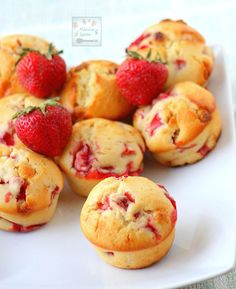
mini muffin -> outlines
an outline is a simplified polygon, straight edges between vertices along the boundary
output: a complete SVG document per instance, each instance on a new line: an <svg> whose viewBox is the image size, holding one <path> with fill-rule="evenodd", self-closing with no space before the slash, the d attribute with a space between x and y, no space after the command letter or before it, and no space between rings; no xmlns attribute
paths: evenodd
<svg viewBox="0 0 236 289"><path fill-rule="evenodd" d="M49 47L49 43L43 39L34 36L28 35L11 35L0 38L0 97L17 93L26 93L26 90L22 87L17 78L15 71L17 62L20 58L25 48L30 49L36 50L42 53L46 53Z"/></svg>
<svg viewBox="0 0 236 289"><path fill-rule="evenodd" d="M143 164L143 155L145 147L142 137L136 129L129 125L119 122L96 118L85 120L76 123L73 127L72 136L63 154L58 160L60 166L65 173L68 180L73 190L77 193L83 196L87 196L93 187L100 181L105 178L112 176L119 177L125 175L138 175L142 172Z"/></svg>
<svg viewBox="0 0 236 289"><path fill-rule="evenodd" d="M154 157L161 163L168 166L178 166L193 163L203 158L214 148L221 133L221 119L213 95L207 90L191 82L183 82L175 85L172 89L165 93L159 95L152 105L142 107L135 112L134 119L134 126L140 131L144 138L148 149L152 152Z"/></svg>
<svg viewBox="0 0 236 289"><path fill-rule="evenodd" d="M192 81L200 85L205 85L213 69L213 52L211 48L206 45L205 40L201 34L181 20L175 21L167 19L146 29L141 36L140 36L126 49L129 51L136 51L144 57L146 57L150 50L150 59L155 60L160 60L167 65L169 74L166 86L168 88L176 83L184 81Z"/></svg>
<svg viewBox="0 0 236 289"><path fill-rule="evenodd" d="M116 72L118 65L112 62L103 60L95 60L82 63L80 66L74 67L68 72L67 81L61 94L62 98L61 100L63 105L72 113L73 119L99 117L113 120L117 120L125 117L133 111L133 107L126 100L121 94L116 83Z"/></svg>
<svg viewBox="0 0 236 289"><path fill-rule="evenodd" d="M177 213L175 201L171 198L165 188L161 185L156 184L144 177L127 177L117 178L111 177L102 181L94 187L84 205L81 212L81 228L87 239L94 245L97 252L103 260L110 264L121 268L132 269L146 267L158 261L167 254L174 240L175 228Z"/></svg>
<svg viewBox="0 0 236 289"><path fill-rule="evenodd" d="M54 162L40 155L26 149L21 149L0 144L0 229L10 231L18 231L23 232L33 230L47 223L52 217L56 209L58 198L63 186L63 177L61 172Z"/></svg>
<svg viewBox="0 0 236 289"><path fill-rule="evenodd" d="M8 96L1 99L0 100L0 143L7 145L17 145L24 146L16 135L14 126L14 122L12 118L17 111L24 109L28 106L32 105L38 105L44 100L37 98L36 98L27 94L13 94L15 95Z"/></svg>

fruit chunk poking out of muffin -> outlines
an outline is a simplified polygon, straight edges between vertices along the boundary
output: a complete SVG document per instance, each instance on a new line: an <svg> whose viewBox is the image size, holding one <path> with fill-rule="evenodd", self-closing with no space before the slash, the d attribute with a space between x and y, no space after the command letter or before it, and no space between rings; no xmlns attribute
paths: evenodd
<svg viewBox="0 0 236 289"><path fill-rule="evenodd" d="M163 186L154 183L146 178L133 176L117 178L111 177L104 180L94 187L84 205L81 212L81 228L86 237L94 246L100 257L106 262L117 267L129 269L141 268L146 267L158 261L167 254L173 242L177 217L176 203Z"/></svg>
<svg viewBox="0 0 236 289"><path fill-rule="evenodd" d="M72 114L74 120L85 118L99 117L114 120L118 120L127 116L133 111L133 106L127 102L125 98L121 94L116 82L116 73L118 65L112 62L103 60L95 60L82 63L81 65L71 68L68 74L66 83L61 94L62 98L62 103Z"/></svg>
<svg viewBox="0 0 236 289"><path fill-rule="evenodd" d="M134 115L134 126L140 131L144 138L148 149L152 152L154 157L162 164L170 166L178 166L195 162L203 158L215 147L221 131L221 119L215 103L214 96L207 90L191 82L183 82L175 85L172 89L165 93L160 94L157 99L153 101L152 105L139 108Z"/></svg>
<svg viewBox="0 0 236 289"><path fill-rule="evenodd" d="M192 81L200 85L205 85L212 71L214 59L212 49L206 45L205 40L201 34L181 20L174 21L169 19L166 19L146 29L136 40L131 43L127 49L128 53L137 53L143 57L146 57L147 53L149 53L149 58L153 61L158 58L163 63L164 63L168 71L168 78L164 88L168 88L179 82L186 81Z"/></svg>
<svg viewBox="0 0 236 289"><path fill-rule="evenodd" d="M10 231L27 232L38 228L50 221L56 209L58 198L63 186L63 177L57 166L50 160L29 150L0 145L0 229Z"/></svg>
<svg viewBox="0 0 236 289"><path fill-rule="evenodd" d="M75 192L83 196L87 196L92 188L101 180L111 176L138 175L142 172L143 164L144 143L142 137L136 129L129 125L123 123L97 118L79 121L73 127L72 136L63 154L58 160L59 164L65 173L71 186Z"/></svg>
<svg viewBox="0 0 236 289"><path fill-rule="evenodd" d="M53 94L61 89L66 79L66 66L64 61L59 54L63 51L57 51L53 45L41 38L29 35L10 35L0 39L0 97L17 93L29 93L40 98L44 98Z"/></svg>

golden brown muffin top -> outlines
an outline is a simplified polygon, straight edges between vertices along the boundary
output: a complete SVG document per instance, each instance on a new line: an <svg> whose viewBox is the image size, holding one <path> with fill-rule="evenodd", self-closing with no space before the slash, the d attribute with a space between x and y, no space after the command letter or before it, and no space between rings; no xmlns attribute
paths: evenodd
<svg viewBox="0 0 236 289"><path fill-rule="evenodd" d="M201 34L181 20L174 21L169 19L166 19L148 28L134 41L128 46L127 50L137 52L144 57L146 57L150 51L150 57L151 61L160 60L167 66L169 74L167 83L166 84L166 89L178 82L189 80L189 81L193 81L201 85L204 85L210 76L213 66L213 54L212 49L205 44L205 40Z"/></svg>
<svg viewBox="0 0 236 289"><path fill-rule="evenodd" d="M26 149L18 149L14 147L8 147L4 145L0 145L0 210L3 212L13 214L28 214L35 211L41 210L50 206L55 195L61 191L63 186L63 177L59 169L54 162L41 155L35 153Z"/></svg>
<svg viewBox="0 0 236 289"><path fill-rule="evenodd" d="M97 185L93 189L89 195L82 209L81 216L81 227L87 239L97 246L105 249L117 251L129 251L145 249L156 245L160 243L171 233L174 228L176 220L176 208L174 200L168 194L164 187L156 184L144 177L127 177L117 178L111 177L102 181Z"/></svg>
<svg viewBox="0 0 236 289"><path fill-rule="evenodd" d="M197 137L210 122L216 107L214 97L209 91L192 82L183 82L177 84L168 91L159 95L152 105L142 107L135 112L134 119L134 124L141 132L150 150L154 152L162 152L172 150L176 148L182 147Z"/></svg>
<svg viewBox="0 0 236 289"><path fill-rule="evenodd" d="M102 117L110 119L118 119L128 115L133 110L133 106L127 102L127 100L121 95L116 82L116 72L118 65L113 62L105 60L92 60L90 61L84 62L77 66L70 69L67 76L67 81L61 94L61 102L73 115L73 119L96 117Z"/></svg>
<svg viewBox="0 0 236 289"><path fill-rule="evenodd" d="M88 178L103 178L109 175L140 174L142 168L143 154L145 147L144 142L138 130L131 126L120 122L107 120L100 118L91 118L91 119L80 121L73 126L72 135L70 140L63 154L59 159L60 166L66 171L68 170L74 174Z"/></svg>

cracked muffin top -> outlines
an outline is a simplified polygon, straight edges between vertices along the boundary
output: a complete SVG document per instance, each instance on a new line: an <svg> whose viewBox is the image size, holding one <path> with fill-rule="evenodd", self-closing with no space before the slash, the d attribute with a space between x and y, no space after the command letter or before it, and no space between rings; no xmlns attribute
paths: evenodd
<svg viewBox="0 0 236 289"><path fill-rule="evenodd" d="M74 120L82 118L100 117L115 120L125 117L133 111L133 106L127 102L125 98L121 94L116 83L116 72L118 65L113 62L104 60L95 60L91 61L87 61L76 67L71 68L69 72L68 71L67 81L61 94L62 97L61 102L72 114Z"/></svg>
<svg viewBox="0 0 236 289"><path fill-rule="evenodd" d="M205 44L205 40L201 34L181 20L174 21L169 19L166 19L148 28L134 41L130 45L127 49L129 51L133 51L137 52L144 57L146 57L150 50L150 60L160 60L167 66L169 74L165 87L168 88L176 83L183 81L192 81L200 85L204 85L207 81L213 69L213 50Z"/></svg>
<svg viewBox="0 0 236 289"><path fill-rule="evenodd" d="M9 147L4 145L0 145L0 211L6 213L15 214L19 213L26 214L46 208L51 205L56 194L59 194L63 186L63 177L59 169L53 161L48 159L45 157L25 149L18 149L13 147Z"/></svg>
<svg viewBox="0 0 236 289"><path fill-rule="evenodd" d="M103 178L110 176L131 175L137 175L141 173L142 169L143 154L145 149L144 142L139 132L132 126L119 122L98 118L91 118L93 119L84 120L77 123L73 126L72 136L63 154L59 159L59 163L63 170L81 177L96 179Z"/></svg>
<svg viewBox="0 0 236 289"><path fill-rule="evenodd" d="M152 105L142 107L135 112L134 119L134 124L141 132L149 149L156 152L162 152L181 147L190 142L198 136L211 121L212 118L216 109L214 97L209 91L192 82L184 82L176 84L171 90L161 94L154 100Z"/></svg>
<svg viewBox="0 0 236 289"><path fill-rule="evenodd" d="M93 189L89 195L82 209L81 216L81 227L86 237L94 244L99 247L110 250L125 251L129 251L145 249L157 245L167 238L174 228L177 218L177 214L175 201L171 198L165 188L143 177L125 177L117 178L111 177L102 181L97 185Z"/></svg>

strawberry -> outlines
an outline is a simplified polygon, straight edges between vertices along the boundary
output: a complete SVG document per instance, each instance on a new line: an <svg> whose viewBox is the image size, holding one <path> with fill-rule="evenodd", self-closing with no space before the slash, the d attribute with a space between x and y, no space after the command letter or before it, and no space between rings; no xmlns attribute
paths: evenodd
<svg viewBox="0 0 236 289"><path fill-rule="evenodd" d="M22 86L30 93L40 98L44 98L48 96L62 87L66 79L66 66L64 61L58 54L63 51L56 52L52 44L49 44L48 52L44 55L37 51L29 49L23 49L23 53L22 56L18 62L16 68L16 74L19 81Z"/></svg>
<svg viewBox="0 0 236 289"><path fill-rule="evenodd" d="M37 107L35 106L30 106L14 115L13 118L16 118L15 125L16 134L23 143L29 148L34 151L45 155L50 157L54 157L60 155L67 144L71 135L72 131L72 122L70 113L56 101L57 98L47 100Z"/></svg>
<svg viewBox="0 0 236 289"><path fill-rule="evenodd" d="M128 51L129 56L119 67L116 74L117 82L119 88L122 94L131 104L136 105L145 105L150 104L155 97L162 91L168 77L168 71L165 65L158 58L156 62L150 60L151 51L149 51L146 58L144 58L136 52L132 51Z"/></svg>

